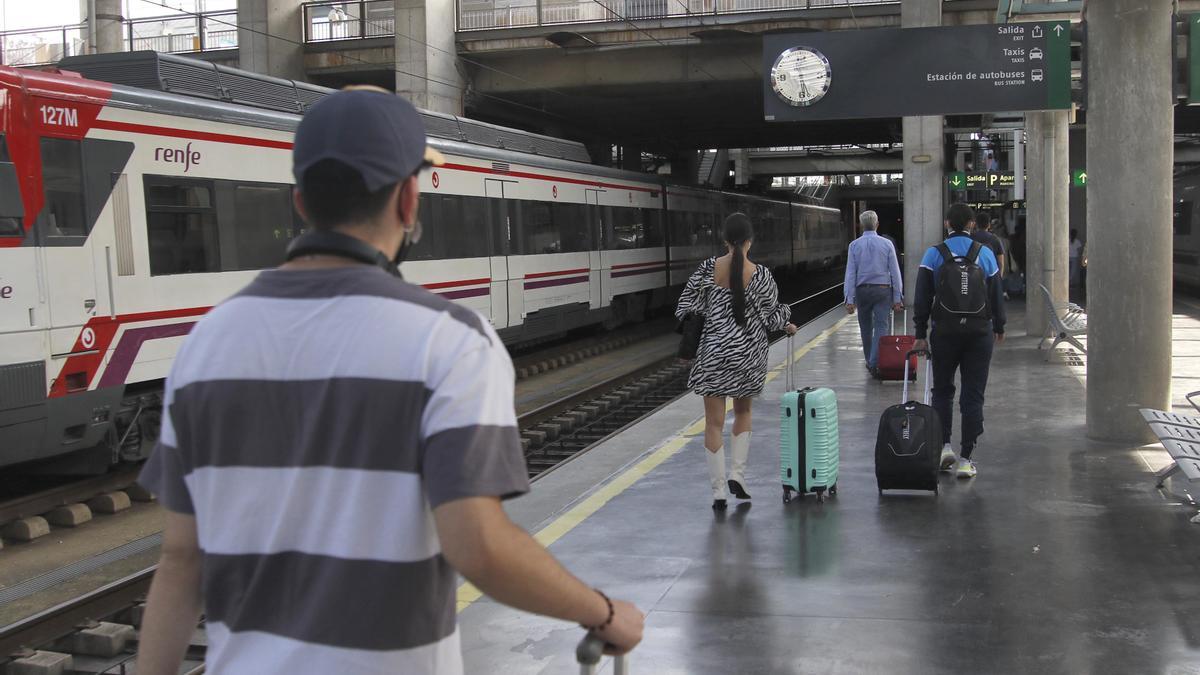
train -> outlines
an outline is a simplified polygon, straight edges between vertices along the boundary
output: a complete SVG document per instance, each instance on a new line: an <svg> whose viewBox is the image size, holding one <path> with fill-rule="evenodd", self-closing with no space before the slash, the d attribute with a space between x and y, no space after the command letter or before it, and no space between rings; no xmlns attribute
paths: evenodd
<svg viewBox="0 0 1200 675"><path fill-rule="evenodd" d="M286 244L305 228L292 206L291 144L302 111L330 90L152 51L70 58L47 71L0 68L0 465L74 474L106 472L113 464L144 459L152 448L161 424L163 381L186 334L209 309L250 282L258 270L281 264ZM423 112L431 144L447 157L446 164L422 175L420 215L426 235L401 267L406 279L486 316L507 344L530 342L583 326L636 321L671 302L698 262L720 249L719 224L727 212L746 211L757 225L755 257L780 273L836 265L844 256L850 233L837 209L669 184L659 176L592 166L583 145L446 115Z"/></svg>

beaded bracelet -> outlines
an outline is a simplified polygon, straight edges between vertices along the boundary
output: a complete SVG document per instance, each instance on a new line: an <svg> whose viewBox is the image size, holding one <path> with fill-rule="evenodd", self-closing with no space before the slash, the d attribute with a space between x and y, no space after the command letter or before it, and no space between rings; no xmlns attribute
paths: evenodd
<svg viewBox="0 0 1200 675"><path fill-rule="evenodd" d="M607 618L603 623L596 626L589 626L582 624L580 624L582 628L591 631L600 631L610 626L614 619L615 615L615 608L610 598L604 593L598 589L592 589L604 599L608 607L608 614Z"/></svg>

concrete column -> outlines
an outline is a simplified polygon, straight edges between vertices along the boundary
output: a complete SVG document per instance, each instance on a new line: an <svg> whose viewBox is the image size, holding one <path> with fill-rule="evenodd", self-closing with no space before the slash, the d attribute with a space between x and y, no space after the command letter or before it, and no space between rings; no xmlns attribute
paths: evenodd
<svg viewBox="0 0 1200 675"><path fill-rule="evenodd" d="M1145 407L1169 410L1171 404L1172 308L1172 204L1173 127L1171 18L1172 2L1129 3L1122 0L1090 0L1087 7L1089 64L1087 157L1089 184L1087 211L1089 228L1087 399L1087 434L1096 439L1130 442L1149 441L1151 437L1137 409Z"/></svg>
<svg viewBox="0 0 1200 675"><path fill-rule="evenodd" d="M1046 303L1038 285L1044 285L1050 292L1055 305L1066 304L1068 291L1069 169L1067 112L1063 111L1026 113L1027 150L1026 169L1029 179L1026 186L1027 225L1026 234L1026 281L1027 285L1026 328L1028 335L1040 337L1045 334L1048 321Z"/></svg>
<svg viewBox="0 0 1200 675"><path fill-rule="evenodd" d="M289 79L304 80L305 76L302 44L303 34L301 0L239 0L237 13L239 56L239 67L254 72Z"/></svg>
<svg viewBox="0 0 1200 675"><path fill-rule="evenodd" d="M454 32L455 18L455 0L395 0L395 41L396 91L419 108L461 116L464 110L463 95L467 83L459 70Z"/></svg>
<svg viewBox="0 0 1200 675"><path fill-rule="evenodd" d="M124 51L124 30L121 4L121 0L95 0L96 12L96 53L114 53Z"/></svg>
<svg viewBox="0 0 1200 675"><path fill-rule="evenodd" d="M946 207L945 184L943 117L939 116L904 117L902 122L904 186L903 203L905 302L911 305L914 299L919 262L927 248L944 239L944 211ZM939 26L942 22L942 0L903 0L901 4L901 21L903 27Z"/></svg>

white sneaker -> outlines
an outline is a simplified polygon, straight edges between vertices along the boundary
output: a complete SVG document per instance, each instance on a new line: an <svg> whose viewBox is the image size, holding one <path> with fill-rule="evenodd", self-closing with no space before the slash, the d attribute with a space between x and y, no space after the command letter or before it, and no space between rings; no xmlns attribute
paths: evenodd
<svg viewBox="0 0 1200 675"><path fill-rule="evenodd" d="M944 472L949 472L953 470L958 459L950 443L946 443L943 447L940 460L940 469Z"/></svg>
<svg viewBox="0 0 1200 675"><path fill-rule="evenodd" d="M970 459L960 459L958 463L957 472L957 477L961 479L967 479L976 477L977 473L977 468L975 462Z"/></svg>

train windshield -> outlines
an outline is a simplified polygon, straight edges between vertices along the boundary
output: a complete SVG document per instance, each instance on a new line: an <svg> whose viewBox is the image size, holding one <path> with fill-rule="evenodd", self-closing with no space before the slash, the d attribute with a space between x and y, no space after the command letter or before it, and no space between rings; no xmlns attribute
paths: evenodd
<svg viewBox="0 0 1200 675"><path fill-rule="evenodd" d="M16 169L8 152L6 137L0 133L0 237L24 237L23 215L24 211L21 199Z"/></svg>

